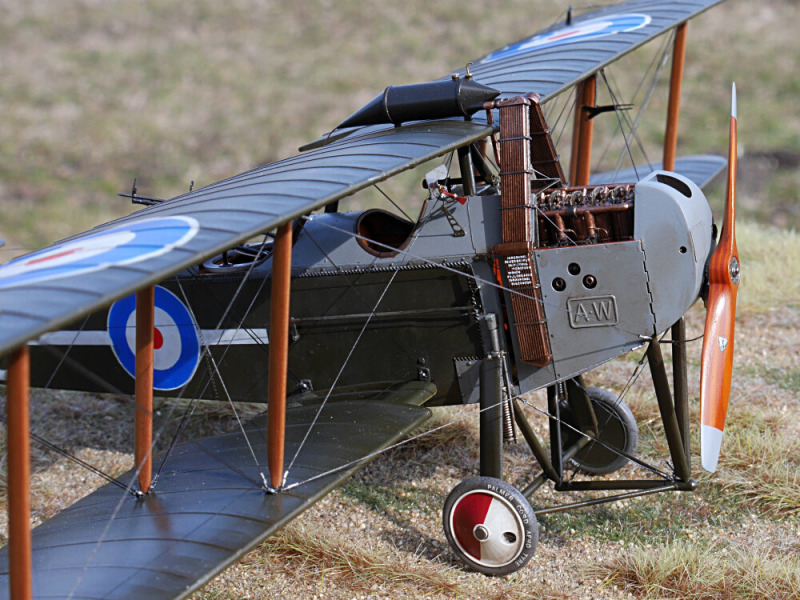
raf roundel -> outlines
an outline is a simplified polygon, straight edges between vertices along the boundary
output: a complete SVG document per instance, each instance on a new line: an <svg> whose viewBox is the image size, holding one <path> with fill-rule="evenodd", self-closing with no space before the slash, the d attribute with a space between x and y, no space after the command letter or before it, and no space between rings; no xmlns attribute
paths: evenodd
<svg viewBox="0 0 800 600"><path fill-rule="evenodd" d="M479 63L484 64L530 51L554 47L577 42L586 41L643 28L651 22L651 17L643 14L623 14L597 18L542 34L537 35L508 46L485 57Z"/></svg>
<svg viewBox="0 0 800 600"><path fill-rule="evenodd" d="M200 347L197 331L192 317L186 306L172 293L163 287L155 286L155 334L154 363L154 389L159 390L174 390L187 384L193 376L199 363ZM113 352L121 365L131 376L135 376L135 331L136 303L135 294L115 302L108 312L108 331L111 339Z"/></svg>
<svg viewBox="0 0 800 600"><path fill-rule="evenodd" d="M171 216L140 220L99 232L79 237L11 261L0 268L0 288L10 288L20 285L41 283L47 281L97 272L115 266L130 265L159 256L185 244L195 236L199 228L197 220L187 216Z"/></svg>

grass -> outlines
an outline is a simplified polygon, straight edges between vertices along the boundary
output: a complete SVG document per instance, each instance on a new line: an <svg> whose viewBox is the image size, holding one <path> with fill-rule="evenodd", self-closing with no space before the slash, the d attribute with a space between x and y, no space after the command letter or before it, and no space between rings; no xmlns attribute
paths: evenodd
<svg viewBox="0 0 800 600"><path fill-rule="evenodd" d="M516 578L493 579L477 576L466 578L438 560L412 555L381 543L368 540L354 546L346 534L308 529L301 524L291 524L283 532L272 538L240 565L245 569L277 567L280 572L302 573L301 577L309 577L322 597L338 597L339 590L346 590L344 597L393 597L437 597L497 600L522 600L530 597L530 588L523 582ZM542 584L537 591L537 597L546 600L566 600L568 596Z"/></svg>
<svg viewBox="0 0 800 600"><path fill-rule="evenodd" d="M249 0L217 4L205 1L182 5L160 1L144 4L130 0L92 6L41 1L2 11L0 45L4 57L0 104L6 125L0 135L0 208L3 214L0 236L9 239L7 256L46 243L132 210L116 193L128 191L135 176L141 193L167 198L185 190L191 181L202 185L296 152L297 147L325 132L390 85L435 79L507 41L519 39L563 16L564 6L515 0L487 10L483 2L375 2L367 12L354 0L336 3L335 9L311 0L303 0L278 8ZM797 21L797 4L771 0L754 12L746 2L733 1L700 17L689 29L689 50L680 137L681 153L724 152L729 84L736 77L740 90L740 139L743 149L742 214L795 229L800 222L793 192L800 183L791 162L769 160L776 150L800 152L800 118L781 107L795 95L794 67L799 57L791 28L779 25ZM666 78L662 78L642 131L651 158L658 159L663 125ZM610 78L624 89L631 90L659 47L658 43L608 69ZM614 130L614 119L598 120L598 140L605 129ZM735 22L736 44L713 43L729 36ZM447 43L431 43L428 34L435 21L435 39Z"/></svg>
<svg viewBox="0 0 800 600"><path fill-rule="evenodd" d="M463 571L444 544L438 512L450 488L477 469L476 420L461 420L382 456L327 501L206 587L197 598L296 597L377 597L553 598L602 597L751 599L798 597L800 496L797 412L800 408L800 201L800 117L790 108L800 90L796 70L800 55L796 34L800 4L786 0L730 1L691 23L678 153L725 152L730 81L736 79L739 93L740 160L737 228L742 267L734 390L719 472L701 478L698 493L665 495L544 517L541 544L531 566L509 579L491 580ZM435 79L494 47L526 36L563 15L564 4L513 0L488 8L485 2L456 0L358 3L305 0L275 5L252 1L65 3L39 1L4 4L0 16L0 109L5 117L0 139L0 236L9 240L4 259L132 210L116 193L128 191L135 176L142 194L167 197L287 155L335 125L389 85ZM39 433L115 474L131 466L130 402L107 397L46 392L35 395L32 418ZM33 447L34 512L37 523L100 483L46 451ZM645 456L664 456L665 447L646 369L627 399L639 419ZM662 77L641 132L652 160L660 158L666 80ZM223 432L235 426L226 408L201 402L187 435ZM659 50L656 46L630 56L607 72L620 87L630 89ZM639 355L612 362L591 383L619 390ZM613 168L619 148L603 149L614 121L598 118L595 151L598 168ZM531 475L525 447L508 447L506 467L515 480ZM168 434L187 403L159 406ZM405 195L403 186L388 190L416 215L420 190ZM469 408L438 410L432 428L469 414ZM700 333L704 313L696 307L689 315L690 338ZM699 343L690 354L690 380L695 389L699 371ZM718 220L724 188L718 183L709 194ZM337 507L366 526L332 515ZM564 501L545 489L541 502ZM565 156L569 132L565 131L558 149ZM547 106L554 118L564 97ZM247 415L261 408L242 407Z"/></svg>
<svg viewBox="0 0 800 600"><path fill-rule="evenodd" d="M762 428L737 428L737 420L733 420L732 427L726 427L725 454L722 459L719 473L709 483L720 488L728 500L776 518L800 517L800 442L795 438L789 438L784 431L769 426Z"/></svg>
<svg viewBox="0 0 800 600"><path fill-rule="evenodd" d="M743 275L740 293L737 299L737 311L762 311L771 307L791 306L796 308L800 303L800 234L796 231L764 226L751 222L737 223L737 245L739 249Z"/></svg>
<svg viewBox="0 0 800 600"><path fill-rule="evenodd" d="M269 560L282 559L290 564L301 565L304 571L311 573L324 573L325 578L347 584L351 592L369 592L390 584L398 592L407 591L422 595L437 593L455 594L459 587L456 579L448 576L434 564L426 560L409 560L391 551L381 551L368 542L359 546L352 545L340 534L312 532L300 525L292 525L262 546L260 559Z"/></svg>
<svg viewBox="0 0 800 600"><path fill-rule="evenodd" d="M613 560L586 568L592 575L602 578L604 586L616 585L642 599L664 598L729 600L742 599L788 600L800 596L800 557L796 540L785 545L770 544L753 540L737 545L722 543L713 540L704 544L675 542L656 548L621 555Z"/></svg>

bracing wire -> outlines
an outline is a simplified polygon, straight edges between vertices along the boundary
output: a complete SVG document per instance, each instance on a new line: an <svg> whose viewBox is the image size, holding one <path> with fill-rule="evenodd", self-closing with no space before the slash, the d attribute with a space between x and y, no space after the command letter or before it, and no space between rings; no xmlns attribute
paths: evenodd
<svg viewBox="0 0 800 600"><path fill-rule="evenodd" d="M337 384L344 370L349 363L354 351L361 339L377 309L394 280L399 270L395 270L386 285L361 329L347 356L344 360L336 376L325 397L319 407L314 417L284 473L283 482L287 480L290 471L303 448L312 430L316 424L320 415Z"/></svg>

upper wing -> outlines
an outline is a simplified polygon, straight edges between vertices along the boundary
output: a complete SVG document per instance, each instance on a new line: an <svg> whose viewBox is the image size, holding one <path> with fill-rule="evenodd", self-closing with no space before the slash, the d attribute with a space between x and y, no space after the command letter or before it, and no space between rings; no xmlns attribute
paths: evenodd
<svg viewBox="0 0 800 600"><path fill-rule="evenodd" d="M570 23L559 23L517 42L492 52L475 61L469 68L476 82L501 92L501 97L511 97L532 92L539 94L542 103L665 32L705 11L724 0L685 0L665 3L661 0L631 0L616 5L585 13L572 19ZM341 139L357 131L380 131L385 125L338 129L301 147L301 151L318 148L332 139ZM463 77L468 70L464 68L457 72ZM476 115L476 120L482 120L481 115Z"/></svg>
<svg viewBox="0 0 800 600"><path fill-rule="evenodd" d="M695 0L668 2L657 0L632 0L614 6L587 13L573 19L571 24L559 24L487 55L476 61L470 69L476 81L500 91L505 97L534 92L539 93L543 102L675 26L707 10L723 0Z"/></svg>
<svg viewBox="0 0 800 600"><path fill-rule="evenodd" d="M175 447L161 472L156 492L139 499L108 483L33 530L33 589L35 598L146 598L151 599L184 598L331 491L385 448L428 418L430 410L418 406L436 394L432 383L412 382L385 389L377 388L375 393L339 394L325 406L290 473L287 485L300 484L275 495L262 491L258 470L240 432L185 443ZM314 418L319 404L287 409L287 456L292 457ZM265 415L248 425L247 434L256 456L266 456ZM0 598L8 593L8 547L0 550ZM122 475L122 481L128 481L134 474Z"/></svg>
<svg viewBox="0 0 800 600"><path fill-rule="evenodd" d="M261 167L140 211L0 266L0 355L51 330L59 328L106 305L253 237L380 181L491 134L492 127L474 122L448 121L411 125L353 137L320 149Z"/></svg>

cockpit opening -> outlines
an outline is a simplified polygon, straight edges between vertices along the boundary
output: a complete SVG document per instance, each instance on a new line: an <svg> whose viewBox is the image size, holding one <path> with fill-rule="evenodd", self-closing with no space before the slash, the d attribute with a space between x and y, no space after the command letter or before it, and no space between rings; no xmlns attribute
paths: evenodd
<svg viewBox="0 0 800 600"><path fill-rule="evenodd" d="M357 242L365 250L375 256L382 258L394 256L408 245L416 228L416 223L381 209L371 209L363 212L356 222Z"/></svg>

